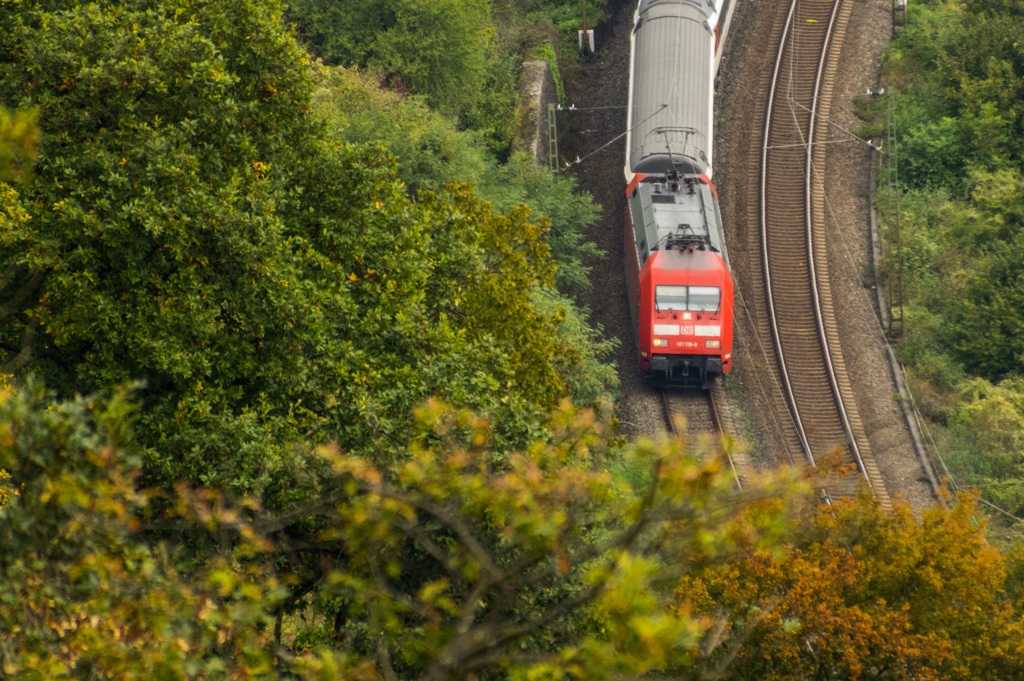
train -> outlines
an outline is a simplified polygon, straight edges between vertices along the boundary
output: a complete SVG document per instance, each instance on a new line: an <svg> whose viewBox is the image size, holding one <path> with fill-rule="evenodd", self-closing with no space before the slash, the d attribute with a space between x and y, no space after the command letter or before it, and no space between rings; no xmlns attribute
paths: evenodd
<svg viewBox="0 0 1024 681"><path fill-rule="evenodd" d="M629 304L636 335L639 367L651 380L659 384L709 388L733 367L734 286L729 264L717 191L712 181L713 111L716 52L719 48L719 23L724 0L640 0L635 12L631 41L625 165L626 197L624 241Z"/></svg>

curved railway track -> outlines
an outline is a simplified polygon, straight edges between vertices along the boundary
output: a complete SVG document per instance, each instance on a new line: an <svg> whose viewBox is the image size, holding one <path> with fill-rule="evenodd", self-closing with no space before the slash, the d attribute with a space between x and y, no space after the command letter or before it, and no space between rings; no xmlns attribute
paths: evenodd
<svg viewBox="0 0 1024 681"><path fill-rule="evenodd" d="M845 464L858 470L856 475L830 477L824 484L828 497L854 495L864 480L887 509L891 505L858 412L840 343L829 282L825 238L825 199L821 174L825 161L825 144L832 84L853 0L793 0L777 32L778 50L768 90L760 165L760 241L768 328L774 344L778 380L792 416L787 435L812 466L841 446Z"/></svg>

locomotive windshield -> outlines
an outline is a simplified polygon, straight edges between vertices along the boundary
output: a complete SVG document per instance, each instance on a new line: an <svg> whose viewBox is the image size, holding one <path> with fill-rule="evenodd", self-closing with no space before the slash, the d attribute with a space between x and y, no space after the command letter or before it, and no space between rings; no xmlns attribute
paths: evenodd
<svg viewBox="0 0 1024 681"><path fill-rule="evenodd" d="M717 312L720 306L721 292L720 287L701 286L657 285L655 295L655 310L660 311L669 311L673 310L684 311Z"/></svg>
<svg viewBox="0 0 1024 681"><path fill-rule="evenodd" d="M690 286L689 291L688 310L711 312L719 311L721 294L719 287L695 286Z"/></svg>
<svg viewBox="0 0 1024 681"><path fill-rule="evenodd" d="M659 311L672 310L686 310L687 296L687 286L680 286L658 285L656 291L655 309Z"/></svg>

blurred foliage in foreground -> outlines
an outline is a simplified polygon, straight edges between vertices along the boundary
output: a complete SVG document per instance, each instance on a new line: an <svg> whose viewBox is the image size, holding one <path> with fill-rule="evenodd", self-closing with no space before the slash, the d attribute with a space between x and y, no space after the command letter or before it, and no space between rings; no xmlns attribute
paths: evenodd
<svg viewBox="0 0 1024 681"><path fill-rule="evenodd" d="M0 463L17 491L0 509L0 662L7 678L159 678L548 679L613 679L651 674L676 678L742 678L1015 679L1022 648L1022 563L986 544L969 499L953 511L935 508L918 521L905 507L888 517L869 499L819 509L809 481L790 471L753 481L737 494L721 452L709 441L664 440L614 444L606 415L564 407L553 414L550 436L508 456L496 456L486 420L432 401L421 408L401 460L381 467L328 445L315 454L328 470L318 499L284 514L270 512L253 499L179 485L170 506L163 492L138 488L140 458L132 453L130 426L135 411L126 395L56 402L35 384L0 393ZM306 572L281 571L297 555L307 556ZM310 526L308 541L285 529L298 522ZM201 537L207 550L201 561L189 547Z"/></svg>

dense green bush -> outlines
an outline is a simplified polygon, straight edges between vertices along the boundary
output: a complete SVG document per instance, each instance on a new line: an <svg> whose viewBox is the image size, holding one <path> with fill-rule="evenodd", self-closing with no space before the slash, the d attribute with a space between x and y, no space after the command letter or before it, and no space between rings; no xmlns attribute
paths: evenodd
<svg viewBox="0 0 1024 681"><path fill-rule="evenodd" d="M309 59L283 22L281 6L256 0L218 0L174 8L147 0L48 9L51 3L26 2L0 7L0 100L20 108L37 107L42 138L34 182L16 194L5 186L0 266L6 312L0 319L0 366L39 373L62 395L106 390L119 383L143 381L137 432L152 480L168 486L178 479L245 492L261 490L271 504L291 503L305 474L295 442L336 440L345 448L380 460L390 457L415 405L431 394L493 417L498 446L514 446L542 430L546 412L569 390L559 373L571 374L580 357L559 338L558 318L534 307L536 292L555 283L545 222L516 207L501 215L464 185L411 197L390 154L378 147L346 144L315 114Z"/></svg>
<svg viewBox="0 0 1024 681"><path fill-rule="evenodd" d="M486 133L498 149L508 145L514 125L516 84L518 69L514 46L501 39L492 22L488 0L436 0L429 2L414 0L380 0L376 2L337 2L321 0L291 0L289 5L301 34L313 53L329 64L363 68L379 74L389 86L399 92L412 91L423 96L431 108L460 120L464 125Z"/></svg>
<svg viewBox="0 0 1024 681"><path fill-rule="evenodd" d="M910 6L907 26L884 57L885 79L894 106L898 164L902 264L897 263L892 247L884 269L892 277L900 264L907 321L901 355L911 368L925 413L948 428L939 433L956 483L983 485L984 495L1016 513L1024 511L1018 485L1024 478L1020 455L1024 426L1018 407L1024 400L1024 258L1024 42L1020 38L1024 0L946 2L923 0ZM878 197L888 243L895 244L895 196L887 189ZM884 172L898 172L889 162Z"/></svg>
<svg viewBox="0 0 1024 681"><path fill-rule="evenodd" d="M488 200L499 214L512 211L519 205L530 206L532 219L545 225L544 236L556 266L557 305L546 304L549 295L535 299L552 313L560 307L565 315L559 331L587 369L581 374L567 367L565 375L574 398L587 403L599 394L613 393L618 384L616 372L607 362L613 345L601 339L601 335L586 328L586 310L579 310L568 295L590 285L588 261L600 254L594 243L584 240L584 232L599 217L599 208L588 194L578 193L573 177L555 174L526 155L516 154L500 165L486 150L478 133L458 130L451 118L430 110L423 99L414 95L401 95L382 88L376 78L362 71L319 65L315 70L317 84L315 109L325 122L330 135L337 141L381 144L396 156L398 175L412 191L423 189L439 191L448 183L456 180L474 184L480 196Z"/></svg>
<svg viewBox="0 0 1024 681"><path fill-rule="evenodd" d="M383 87L380 77L363 70L316 64L314 68L316 87L314 98L314 111L325 123L328 134L341 143L371 144L382 145L395 157L398 175L413 192L420 189L439 191L447 184L457 181L477 185L495 165L481 133L458 129L452 118L431 109L424 98L413 95L403 95Z"/></svg>
<svg viewBox="0 0 1024 681"><path fill-rule="evenodd" d="M520 65L539 46L553 40L575 45L577 29L581 26L582 4L574 0L392 0L357 2L352 0L287 0L290 16L311 53L328 64L365 69L379 75L383 84L398 92L412 92L421 95L432 109L456 118L461 127L484 133L493 151L501 157L507 152L515 129L516 97ZM587 6L588 25L592 27L603 19L606 0L590 0Z"/></svg>

